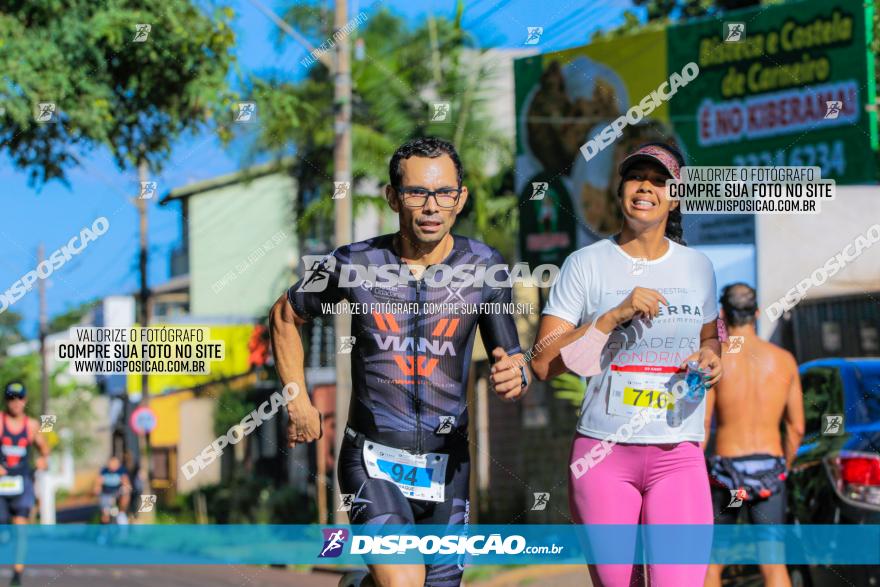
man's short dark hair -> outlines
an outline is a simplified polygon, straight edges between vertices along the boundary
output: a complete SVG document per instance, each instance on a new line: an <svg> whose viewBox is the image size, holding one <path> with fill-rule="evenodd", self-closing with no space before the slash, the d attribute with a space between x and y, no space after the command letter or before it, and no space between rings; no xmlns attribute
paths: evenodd
<svg viewBox="0 0 880 587"><path fill-rule="evenodd" d="M742 326L756 322L757 305L756 292L752 287L742 282L738 282L725 286L720 297L720 302L725 314L725 322L731 326Z"/></svg>
<svg viewBox="0 0 880 587"><path fill-rule="evenodd" d="M457 187L462 185L463 172L461 162L455 148L451 142L435 137L423 137L410 140L397 149L390 160L389 169L390 184L396 188L401 185L402 177L402 172L400 168L400 162L413 156L421 157L436 158L447 154L452 160L455 166L457 174Z"/></svg>

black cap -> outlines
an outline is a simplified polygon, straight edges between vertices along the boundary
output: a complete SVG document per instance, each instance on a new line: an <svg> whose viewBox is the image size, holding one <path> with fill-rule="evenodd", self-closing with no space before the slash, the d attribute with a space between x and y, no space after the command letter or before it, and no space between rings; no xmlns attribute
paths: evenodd
<svg viewBox="0 0 880 587"><path fill-rule="evenodd" d="M5 398L25 398L27 394L27 390L23 384L19 382L11 382L6 385L5 390Z"/></svg>

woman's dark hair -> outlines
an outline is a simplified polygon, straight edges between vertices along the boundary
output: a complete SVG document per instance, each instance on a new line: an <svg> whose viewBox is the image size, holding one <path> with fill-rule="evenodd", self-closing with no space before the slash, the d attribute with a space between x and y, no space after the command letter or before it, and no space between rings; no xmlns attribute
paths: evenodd
<svg viewBox="0 0 880 587"><path fill-rule="evenodd" d="M396 188L400 186L402 179L402 172L400 168L400 162L413 156L421 157L436 158L447 154L452 160L455 166L457 174L457 185L462 186L463 172L461 162L456 150L451 142L435 137L423 137L411 140L400 146L392 156L389 166L389 176L391 185Z"/></svg>
<svg viewBox="0 0 880 587"><path fill-rule="evenodd" d="M665 229L665 236L671 240L683 246L687 246L683 233L681 206L680 204L669 212ZM649 142L639 146L636 151L644 147L651 146L659 147L670 153L678 162L681 168L686 165L684 157L680 151L675 147L667 143L661 142ZM623 191L623 184L624 180L622 177L618 189L618 197L622 199Z"/></svg>
<svg viewBox="0 0 880 587"><path fill-rule="evenodd" d="M757 310L758 310L755 290L750 286L742 282L737 282L724 287L719 300L725 315L725 322L731 326L742 326L755 322Z"/></svg>

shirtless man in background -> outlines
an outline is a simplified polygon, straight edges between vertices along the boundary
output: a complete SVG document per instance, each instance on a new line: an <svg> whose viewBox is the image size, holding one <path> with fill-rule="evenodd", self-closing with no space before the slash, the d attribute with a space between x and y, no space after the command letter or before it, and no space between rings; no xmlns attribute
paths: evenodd
<svg viewBox="0 0 880 587"><path fill-rule="evenodd" d="M722 347L722 363L724 375L711 394L707 395L707 422L711 417L714 402L717 423L715 453L708 462L716 524L735 524L741 510L746 510L752 524L784 524L786 508L785 478L804 434L803 398L797 364L792 354L759 338L756 332L756 323L759 313L754 289L742 282L725 286L721 296L721 315L727 327L729 339ZM785 565L760 565L766 587L791 587ZM719 587L723 565L710 565L705 582L705 587ZM780 431L780 421L785 423L784 442ZM741 507L734 506L741 499Z"/></svg>

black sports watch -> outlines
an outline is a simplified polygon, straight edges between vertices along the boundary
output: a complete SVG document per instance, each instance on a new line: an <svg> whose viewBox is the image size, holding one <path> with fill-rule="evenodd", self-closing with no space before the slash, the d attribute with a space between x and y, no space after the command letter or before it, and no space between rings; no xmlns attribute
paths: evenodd
<svg viewBox="0 0 880 587"><path fill-rule="evenodd" d="M527 365L520 365L521 383L521 390L529 386L529 380L527 374Z"/></svg>

